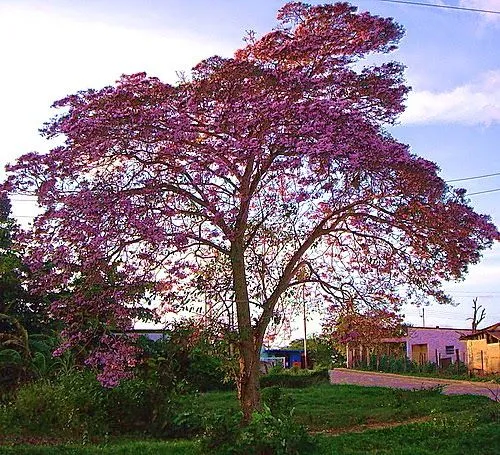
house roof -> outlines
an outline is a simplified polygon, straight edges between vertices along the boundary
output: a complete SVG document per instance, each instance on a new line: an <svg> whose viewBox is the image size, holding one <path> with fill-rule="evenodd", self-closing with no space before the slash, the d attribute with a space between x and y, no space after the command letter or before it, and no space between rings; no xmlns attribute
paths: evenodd
<svg viewBox="0 0 500 455"><path fill-rule="evenodd" d="M305 351L302 349L284 348L271 348L269 349L264 349L263 351L268 353L270 352L274 352L293 353L302 353Z"/></svg>
<svg viewBox="0 0 500 455"><path fill-rule="evenodd" d="M436 332L450 331L454 332L458 334L467 335L472 333L471 329L460 328L440 327L439 326L431 327L408 326L406 329L406 334L402 336L398 337L391 337L383 338L380 342L387 343L400 343L405 342L412 336L410 332L415 331L438 331Z"/></svg>
<svg viewBox="0 0 500 455"><path fill-rule="evenodd" d="M500 340L500 322L499 322L483 329L477 331L471 334L460 337L460 340L472 340L479 336L484 334L488 334Z"/></svg>
<svg viewBox="0 0 500 455"><path fill-rule="evenodd" d="M439 326L431 327L413 326L409 326L408 329L417 329L422 330L420 329L427 330L437 330L444 331L442 330L459 331L469 332L473 331L469 328L461 328L443 327Z"/></svg>

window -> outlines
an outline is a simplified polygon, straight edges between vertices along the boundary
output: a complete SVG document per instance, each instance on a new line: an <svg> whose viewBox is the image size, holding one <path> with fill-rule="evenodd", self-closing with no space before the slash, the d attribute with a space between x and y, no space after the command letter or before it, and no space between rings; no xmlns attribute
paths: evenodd
<svg viewBox="0 0 500 455"><path fill-rule="evenodd" d="M446 346L446 354L449 355L453 355L455 351L455 349L453 345L449 346Z"/></svg>

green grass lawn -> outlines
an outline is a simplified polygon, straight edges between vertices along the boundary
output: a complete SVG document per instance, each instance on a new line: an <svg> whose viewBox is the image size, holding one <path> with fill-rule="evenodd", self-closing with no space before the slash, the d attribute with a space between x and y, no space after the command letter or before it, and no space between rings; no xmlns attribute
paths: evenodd
<svg viewBox="0 0 500 455"><path fill-rule="evenodd" d="M197 443L192 441L131 441L119 443L98 445L80 445L68 444L53 446L20 446L6 447L0 446L0 454L5 455L100 455L192 455L199 452Z"/></svg>
<svg viewBox="0 0 500 455"><path fill-rule="evenodd" d="M431 455L500 455L500 405L482 396L446 396L434 391L408 391L348 385L322 385L301 389L289 389L285 391L293 396L296 420L305 425L312 432L320 432L317 455L338 454ZM179 455L200 453L196 441L116 441L115 442L101 445L13 446L0 446L0 454L25 454L29 455L70 454L80 455L101 454L111 455L132 454L148 455L152 454ZM219 412L231 412L237 409L236 395L232 392L214 392L198 395L196 406L201 410L213 410ZM404 423L415 420L421 420L417 423ZM401 422L401 426L391 426Z"/></svg>
<svg viewBox="0 0 500 455"><path fill-rule="evenodd" d="M389 455L500 455L500 423L496 422L467 424L459 419L455 421L443 421L438 419L425 423L404 425L392 428L377 430L369 430L362 433L348 433L333 437L321 437L319 449L317 455L335 454L340 455L380 454Z"/></svg>
<svg viewBox="0 0 500 455"><path fill-rule="evenodd" d="M347 429L353 426L397 422L401 422L420 417L451 413L469 412L481 409L492 409L496 404L484 396L463 395L451 396L443 395L436 390L411 391L391 389L379 387L364 387L352 385L321 385L302 389L289 389L285 391L293 396L296 420L307 427L310 431L337 430ZM199 399L200 408L214 410L236 410L238 406L235 392L214 392L201 395Z"/></svg>

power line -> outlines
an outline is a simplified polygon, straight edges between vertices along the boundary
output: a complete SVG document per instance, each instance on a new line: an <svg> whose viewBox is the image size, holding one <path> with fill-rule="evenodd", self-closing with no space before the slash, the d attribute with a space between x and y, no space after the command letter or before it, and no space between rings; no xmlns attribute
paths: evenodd
<svg viewBox="0 0 500 455"><path fill-rule="evenodd" d="M447 182L445 183L449 183L456 182L465 181L479 179L496 176L500 176L500 172L496 172L494 173L481 175L468 177L455 179L445 181Z"/></svg>
<svg viewBox="0 0 500 455"><path fill-rule="evenodd" d="M470 196L483 194L496 192L500 191L500 188L496 188L494 189L488 190L476 192L466 194L466 196Z"/></svg>
<svg viewBox="0 0 500 455"><path fill-rule="evenodd" d="M37 197L37 194L34 192L13 192L9 194L12 194L14 196L22 196L33 197Z"/></svg>
<svg viewBox="0 0 500 455"><path fill-rule="evenodd" d="M447 9L467 11L494 14L500 14L500 11L471 8L463 7L448 5L443 5L427 3L411 1L397 0L380 0L378 1L385 2L413 5Z"/></svg>
<svg viewBox="0 0 500 455"><path fill-rule="evenodd" d="M448 180L444 183L450 183L463 181L467 181L486 178L496 176L500 176L500 171L495 173L487 174L456 179ZM468 193L467 196L471 196L476 195L500 191L500 188L496 188L490 190ZM36 202L36 199L22 199L12 198L11 201L18 202ZM19 196L24 196L33 198L37 198L36 194L24 193L13 193L14 195ZM390 1L388 0L379 0L382 1ZM397 1L395 0L389 0L392 1Z"/></svg>

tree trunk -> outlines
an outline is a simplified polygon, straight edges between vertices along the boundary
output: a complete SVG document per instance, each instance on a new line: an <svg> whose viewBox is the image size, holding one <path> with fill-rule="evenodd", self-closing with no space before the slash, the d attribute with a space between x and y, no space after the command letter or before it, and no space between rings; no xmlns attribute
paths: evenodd
<svg viewBox="0 0 500 455"><path fill-rule="evenodd" d="M252 325L248 292L246 277L242 242L235 241L232 245L231 252L231 258L233 277L233 286L234 286L239 339L238 345L239 349L239 361L240 371L238 379L238 396L243 414L243 422L248 424L254 411L261 409L261 402L259 380L260 349L261 343L256 339Z"/></svg>
<svg viewBox="0 0 500 455"><path fill-rule="evenodd" d="M246 343L242 342L240 345L240 372L238 380L238 396L243 414L243 423L249 423L253 412L261 409L261 400L259 379L260 375L259 367L260 361L260 352L257 351L253 343Z"/></svg>

